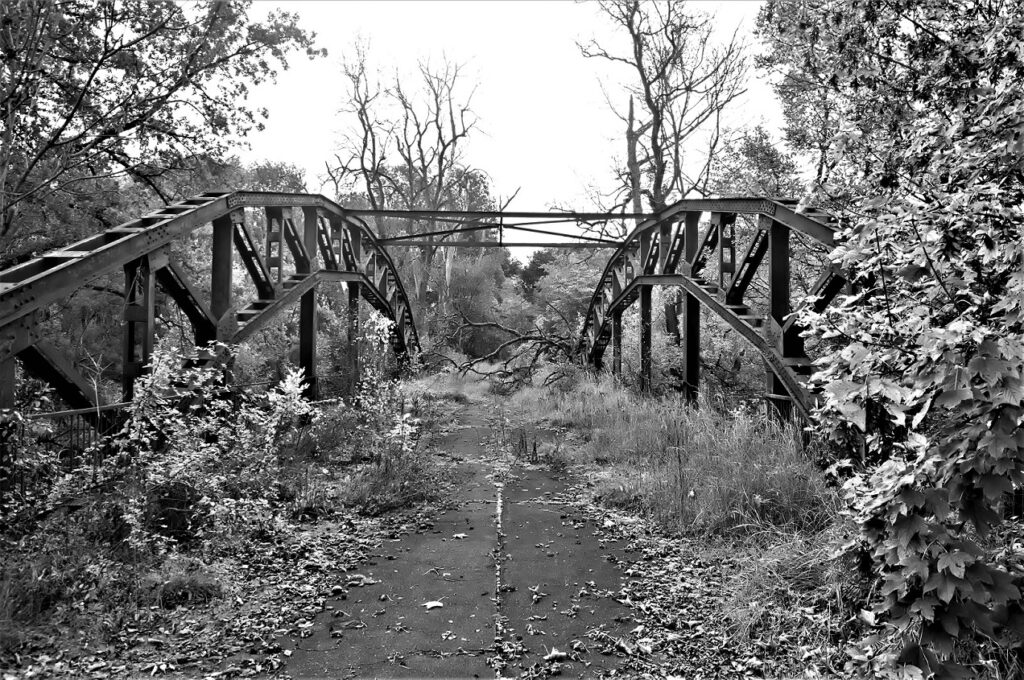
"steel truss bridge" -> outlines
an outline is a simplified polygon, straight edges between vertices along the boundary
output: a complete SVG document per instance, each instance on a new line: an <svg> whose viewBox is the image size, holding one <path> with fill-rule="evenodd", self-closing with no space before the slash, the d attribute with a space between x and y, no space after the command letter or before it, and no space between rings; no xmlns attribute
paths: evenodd
<svg viewBox="0 0 1024 680"><path fill-rule="evenodd" d="M71 409L97 408L95 391L73 362L39 334L43 312L99 277L123 273L122 386L124 400L131 399L134 382L146 368L157 336L157 286L190 320L196 344L243 342L291 307L299 305L299 364L308 378L310 395L316 395L317 288L324 282L343 282L347 287L349 339L358 332L360 298L395 322L391 346L401 360L420 349L410 302L388 250L395 247L558 247L611 249L591 300L578 342L579 356L595 368L603 368L606 346L612 345L611 371L622 372L623 312L639 300L640 378L643 387L650 386L652 366L652 287L663 286L679 291L676 308L680 321L676 334L684 355L682 379L687 396L695 397L699 384L701 309L717 315L759 352L767 368L766 397L782 411L807 415L812 401L803 384L811 366L793 315L791 234L831 248L836 221L820 211L798 212L793 201L745 198L683 200L651 215L617 213L352 210L319 195L238 191L204 193L0 272L0 408L13 406L17 360L27 373L48 382ZM203 292L172 253L172 243L211 226L209 288ZM561 223L590 224L626 219L638 224L623 240L561 233L546 226ZM411 218L431 225L432 231L383 239L367 224L366 218ZM810 304L821 311L846 285L838 269L826 265L811 290ZM746 297L759 270L767 281L767 308L758 312ZM572 241L505 243L505 231L559 235ZM254 299L234 298L234 263L240 262L256 295ZM358 368L357 343L349 341L349 360ZM747 244L737 259L737 244Z"/></svg>

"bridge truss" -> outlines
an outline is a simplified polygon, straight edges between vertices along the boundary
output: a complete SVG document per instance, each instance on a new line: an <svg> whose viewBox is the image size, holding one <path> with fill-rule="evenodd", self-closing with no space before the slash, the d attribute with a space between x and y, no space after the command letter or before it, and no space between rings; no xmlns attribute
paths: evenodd
<svg viewBox="0 0 1024 680"><path fill-rule="evenodd" d="M679 319L678 339L683 349L682 381L688 398L696 398L700 371L701 308L709 310L725 321L761 355L767 368L766 398L785 414L794 410L806 417L812 402L803 385L812 368L795 318L791 282L791 237L795 232L826 248L833 246L836 221L819 211L797 212L793 201L777 201L760 198L682 200L640 223L611 256L593 295L581 331L579 350L589 363L601 368L607 344L613 345L612 371L621 372L622 313L639 299L640 307L640 379L643 387L650 386L652 366L651 322L653 286L679 287L682 293L675 309ZM818 275L808 297L816 310L824 309L844 287L846 281L836 267L827 264ZM759 270L765 275L767 292L764 310L755 310L746 296ZM738 215L749 215L755 224L743 240L747 248L737 261ZM709 215L703 230L701 224L704 214Z"/></svg>
<svg viewBox="0 0 1024 680"><path fill-rule="evenodd" d="M19 358L28 372L49 382L72 409L98 406L87 380L38 333L40 312L98 277L124 271L124 319L122 337L122 389L126 400L150 357L156 336L155 289L159 285L191 322L197 346L215 340L231 343L243 342L287 309L299 304L299 362L309 379L311 395L316 393L316 288L325 281L344 282L348 287L350 339L357 334L360 297L396 323L392 346L400 358L419 348L409 300L387 247L544 247L613 249L592 297L580 334L578 350L583 360L601 369L608 344L612 346L612 372L622 372L622 313L639 300L641 387L650 386L652 367L652 287L663 286L680 290L674 310L680 321L675 333L683 352L682 383L690 399L697 394L700 371L701 308L719 316L761 355L767 369L766 398L785 413L794 409L806 417L811 401L803 384L812 367L793 314L791 235L796 234L827 249L833 245L836 222L821 211L798 212L792 201L746 198L683 200L654 215L546 212L348 210L320 195L253 192L206 193L0 272L0 408L13 403L14 360ZM170 244L207 225L212 225L209 292L203 295L171 253ZM564 234L539 226L562 223L590 224L616 219L640 222L624 239ZM441 227L429 232L379 239L363 217L412 219ZM820 312L841 291L846 282L835 266L825 265L810 290L809 301ZM233 293L234 262L240 262L257 294L254 300L236 300ZM571 237L564 242L508 243L502 238L505 230ZM766 291L757 305L747 295L760 272ZM348 347L353 369L358 364L357 345ZM255 224L262 226L262 239L253 238ZM738 260L738 245L746 245Z"/></svg>
<svg viewBox="0 0 1024 680"><path fill-rule="evenodd" d="M0 408L14 404L15 360L20 360L27 372L48 382L71 408L98 407L96 393L84 376L39 333L39 322L46 309L101 276L123 271L122 389L125 401L131 398L135 381L149 361L156 337L156 288L161 288L191 322L197 346L213 341L241 343L292 306L299 305L299 364L306 372L309 394L316 394L316 290L321 283L335 281L348 284L350 340L358 331L358 302L361 298L396 323L391 343L401 359L420 347L408 299L391 257L365 222L321 195L251 192L213 192L161 208L145 216L0 272ZM171 243L211 224L209 291L200 290L171 252ZM257 294L254 300L240 300L234 296L234 262L240 262ZM350 344L350 358L357 362L357 345ZM254 238L256 224L262 227L263 239Z"/></svg>

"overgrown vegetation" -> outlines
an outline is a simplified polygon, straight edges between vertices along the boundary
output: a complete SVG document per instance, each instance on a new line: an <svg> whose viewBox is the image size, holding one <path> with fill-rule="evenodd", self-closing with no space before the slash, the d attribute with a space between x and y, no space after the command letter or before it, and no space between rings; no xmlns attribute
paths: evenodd
<svg viewBox="0 0 1024 680"><path fill-rule="evenodd" d="M853 292L827 311L802 317L815 333L840 343L843 349L819 364L815 382L826 398L815 419L819 432L871 463L846 486L860 534L857 546L870 556L879 587L870 599L872 632L850 651L864 673L882 677L939 677L1019 675L1024 626L1021 592L1024 576L1018 549L1007 549L1021 533L1019 520L1001 512L1003 496L1024 483L1024 395L1021 366L1024 361L1024 332L1021 223L1024 192L1024 103L1018 90L1024 71L1020 42L1024 17L1020 3L915 1L801 2L781 0L767 4L759 23L770 47L768 62L780 72L782 86L816 119L828 123L812 200L831 203L848 224L831 258L853 281ZM807 131L806 117L788 116L791 132Z"/></svg>
<svg viewBox="0 0 1024 680"><path fill-rule="evenodd" d="M301 536L300 525L319 520L350 527L353 514L374 515L434 498L439 491L429 462L415 449L425 420L437 416L436 400L421 394L410 403L399 384L369 363L358 395L350 401L311 403L302 398L302 375L291 369L282 383L257 396L231 391L220 364L205 364L171 350L155 351L150 372L140 381L121 432L94 445L75 465L38 456L36 473L22 477L33 484L32 492L7 496L3 512L3 568L0 574L0 657L5 668L32 662L31 642L40 631L82 630L78 645L111 645L128 631L154 630L167 621L156 611L204 605L244 587L228 565L255 553L274 554ZM389 325L367 325L383 348ZM350 531L335 529L340 541L355 540Z"/></svg>
<svg viewBox="0 0 1024 680"><path fill-rule="evenodd" d="M707 636L726 635L729 654L743 655L770 677L804 673L843 674L845 640L852 639L866 624L856 616L869 583L858 570L854 559L840 549L854 527L844 515L839 489L823 473L817 449L804 447L804 433L754 407L728 409L705 391L695 408L671 390L658 396L640 395L610 377L577 373L575 381L522 389L499 402L499 430L510 451L524 463L534 462L577 475L606 526L640 553L659 556L653 564L642 560L628 566L637 597L646 601L651 624L661 627L660 645L672 648L679 626L700 626ZM701 667L704 672L725 661L708 651ZM692 575L715 579L716 585L679 583ZM686 591L691 588L716 592L703 601ZM662 560L676 566L667 570L656 567ZM630 518L641 517L645 524L636 526ZM700 614L691 609L699 601Z"/></svg>
<svg viewBox="0 0 1024 680"><path fill-rule="evenodd" d="M836 504L807 453L799 447L799 434L792 425L775 422L752 408L734 411L721 411L705 400L697 409L686 404L681 395L672 394L649 399L623 389L609 376L597 380L585 379L568 389L527 388L510 396L507 407L517 419L542 420L562 445L560 451L575 464L600 464L595 493L604 503L637 510L658 520L671 530L705 533L742 533L759 531L766 527L817 532L833 520Z"/></svg>
<svg viewBox="0 0 1024 680"><path fill-rule="evenodd" d="M916 679L1020 676L1024 626L1021 523L1003 503L1024 481L1024 284L1021 241L1024 122L1021 6L1011 2L920 0L769 0L757 20L764 47L757 65L774 70L784 115L784 149L764 130L727 131L719 116L741 91L747 63L742 39L710 45L712 19L679 3L608 0L597 8L635 49L623 58L592 41L581 52L628 67L621 91L606 93L625 125L624 157L615 169L614 205L660 209L687 195L805 194L803 203L829 209L846 225L831 258L852 289L824 312L800 315L824 356L811 384L824 397L807 433L760 412L762 366L725 324L705 320L702 335L702 402L693 410L671 392L678 381L679 345L669 332L655 334L655 398L632 395L638 324L628 310L621 382L588 377L572 362L581 318L604 262L592 256L542 250L522 264L501 247L481 254L448 247L438 219L377 221L379 235L439 237L396 257L433 364L453 363L490 374L488 381L402 388L393 380L383 320L363 317L372 339L349 338L340 289L319 291L321 384L347 400L313 405L300 397L302 377L286 367L295 321L283 316L234 354L235 379L266 383L268 389L232 390L220 366L194 360L190 322L158 292L159 347L118 432L86 450L57 446L57 432L25 413L60 408L38 382L18 377L17 411L0 412L0 549L0 653L6 666L26 644L26 625L43 622L81 628L89 645L121 639L122 631L158 626L166 612L198 606L230 607L241 586L232 572L278 548L293 567L311 551L294 529L317 521L352 522L432 498L431 467L414 452L425 420L438 416L437 399L455 403L486 388L496 399L503 442L521 458L585 470L604 509L642 515L660 529L672 555L730 563L722 612L738 645L786 647L794 674L804 659L818 673ZM5 266L139 215L157 203L219 187L303 191L302 170L278 161L243 168L229 153L229 139L258 128L261 115L242 101L250 86L273 75L294 54L323 55L292 14L272 11L262 23L247 17L247 3L66 2L10 2L0 42L7 56L0 96L8 112L0 193L0 260ZM380 78L361 48L342 67L353 124L328 170L339 202L383 208L489 210L507 205L465 153L476 122L458 65L421 66L415 79ZM118 334L124 293L119 274L96 279L39 317L36 330L85 375L98 402L120 399ZM211 230L203 227L171 246L190 275L206 283ZM806 291L826 256L821 248L793 244L793 288ZM658 293L654 325L676 327L671 293ZM356 389L347 351L360 345L364 380ZM746 301L763 308L764 282L755 278ZM607 236L629 230L622 220L592 226ZM238 276L239 292L254 296L252 284Z"/></svg>

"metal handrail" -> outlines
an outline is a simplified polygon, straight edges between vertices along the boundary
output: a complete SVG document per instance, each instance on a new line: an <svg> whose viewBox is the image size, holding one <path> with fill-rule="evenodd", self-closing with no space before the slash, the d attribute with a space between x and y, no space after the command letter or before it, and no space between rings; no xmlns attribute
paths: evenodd
<svg viewBox="0 0 1024 680"><path fill-rule="evenodd" d="M52 412L26 414L24 417L29 420L47 418L53 418L70 416L85 415L122 409L131 405L131 401L118 403L80 409L74 409Z"/></svg>

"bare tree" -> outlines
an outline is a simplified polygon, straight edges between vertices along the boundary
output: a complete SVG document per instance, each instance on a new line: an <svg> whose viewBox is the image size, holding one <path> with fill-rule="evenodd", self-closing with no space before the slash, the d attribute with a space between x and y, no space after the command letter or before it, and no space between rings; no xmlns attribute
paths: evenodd
<svg viewBox="0 0 1024 680"><path fill-rule="evenodd" d="M426 62L419 62L416 82L412 87L395 73L385 85L370 71L366 46L361 44L343 66L349 104L343 111L353 117L353 125L345 135L332 163L327 164L327 174L339 196L355 192L362 193L372 209L441 210L492 209L488 182L484 172L467 167L463 155L464 143L476 126L477 120L471 109L472 91L462 96L463 68L445 59L437 68ZM378 219L379 234L384 237L395 236L402 227L409 233L423 233L428 245L420 247L412 265L416 314L425 311L429 278L435 257L445 244L445 237L435 237L432 232L447 229L432 219L420 219L401 226Z"/></svg>
<svg viewBox="0 0 1024 680"><path fill-rule="evenodd" d="M713 18L706 14L688 11L685 0L664 0L642 3L638 0L600 0L601 12L628 35L630 50L619 55L593 41L578 45L584 57L603 59L626 67L631 75L625 88L629 106L623 115L608 96L609 105L625 125L626 152L625 169L619 170L614 209L630 206L634 212L642 212L643 198L654 213L694 192L707 196L715 157L721 138L721 115L725 108L742 93L747 69L745 47L735 33L721 46L712 45ZM665 305L668 328L678 328L677 312L672 302Z"/></svg>
<svg viewBox="0 0 1024 680"><path fill-rule="evenodd" d="M684 0L645 2L637 0L601 0L600 6L603 13L630 37L630 51L622 54L613 53L593 40L578 46L585 57L602 59L625 66L631 73L626 89L628 108L624 115L608 98L613 110L626 126L627 153L625 170L618 173L620 181L617 208L632 205L633 211L640 212L641 199L645 199L650 209L656 211L665 207L669 201L683 198L692 193L706 194L713 160L720 141L720 121L723 110L742 92L747 68L744 46L735 33L723 45L715 46L712 41L713 17L687 10ZM696 151L698 141L703 148Z"/></svg>

